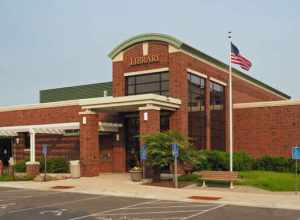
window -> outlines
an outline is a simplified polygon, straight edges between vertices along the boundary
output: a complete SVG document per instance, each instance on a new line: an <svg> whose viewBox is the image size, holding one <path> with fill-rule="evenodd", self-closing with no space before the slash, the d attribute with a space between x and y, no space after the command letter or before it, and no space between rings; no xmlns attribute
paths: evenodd
<svg viewBox="0 0 300 220"><path fill-rule="evenodd" d="M126 95L133 95L151 93L167 96L168 96L169 92L169 73L167 72L162 72L160 73L146 74L142 75L130 76L126 77Z"/></svg>
<svg viewBox="0 0 300 220"><path fill-rule="evenodd" d="M188 133L191 140L196 147L200 149L204 149L206 142L206 126L205 103L205 79L193 74L189 73L187 74L188 86L188 94L189 98L188 107Z"/></svg>
<svg viewBox="0 0 300 220"><path fill-rule="evenodd" d="M225 150L225 123L226 125L225 118L225 90L224 86L221 85L213 82L211 82L210 87L210 101L211 123L211 145L212 149L217 150Z"/></svg>
<svg viewBox="0 0 300 220"><path fill-rule="evenodd" d="M223 110L224 106L224 96L225 98L224 90L224 86L221 85L213 82L212 82L210 84L210 104L211 110Z"/></svg>

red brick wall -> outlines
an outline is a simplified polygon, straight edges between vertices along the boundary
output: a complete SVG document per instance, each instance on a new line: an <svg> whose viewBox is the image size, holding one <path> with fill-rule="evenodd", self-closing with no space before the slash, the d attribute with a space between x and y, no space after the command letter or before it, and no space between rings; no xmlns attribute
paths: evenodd
<svg viewBox="0 0 300 220"><path fill-rule="evenodd" d="M155 133L160 131L160 111L158 110L143 110L139 112L140 128L140 135ZM148 115L148 120L144 120L144 113L147 113Z"/></svg>
<svg viewBox="0 0 300 220"><path fill-rule="evenodd" d="M99 145L101 149L101 147L99 144L98 127L99 129L98 120L98 115L96 114L85 114L81 115L82 119L80 121L80 155L81 171L81 175L84 176L97 176L99 173L99 167L100 163L99 156L100 154L99 149ZM86 117L86 124L83 124L83 117Z"/></svg>
<svg viewBox="0 0 300 220"><path fill-rule="evenodd" d="M263 107L259 108L254 108L234 109L234 146L236 151L245 151L256 157L259 157L265 155L291 157L291 150L292 146L299 145L300 141L300 105L295 105L293 106Z"/></svg>
<svg viewBox="0 0 300 220"><path fill-rule="evenodd" d="M78 113L80 110L80 106L69 106L65 107L59 107L47 108L27 110L21 110L4 112L0 112L0 126L9 126L24 125L43 124L60 123L75 122L79 122L79 117Z"/></svg>
<svg viewBox="0 0 300 220"><path fill-rule="evenodd" d="M49 158L54 157L61 157L66 158L64 159L68 161L71 160L78 160L79 158L79 147L80 149L79 140L79 136L67 136L57 135L41 134L37 134L36 137L36 158L39 159L42 155L42 144L48 144L48 156ZM23 135L21 135L20 138L20 144L18 145L14 145L14 149L16 153L16 160L22 160L29 159L29 148L26 149L25 144L23 139Z"/></svg>

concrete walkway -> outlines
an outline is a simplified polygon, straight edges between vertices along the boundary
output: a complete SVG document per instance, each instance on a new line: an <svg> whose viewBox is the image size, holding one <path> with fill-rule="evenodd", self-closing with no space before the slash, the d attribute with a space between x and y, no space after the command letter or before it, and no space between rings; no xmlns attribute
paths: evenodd
<svg viewBox="0 0 300 220"><path fill-rule="evenodd" d="M191 201L198 202L195 200L189 199L190 196L218 196L223 197L219 200L213 202L218 203L223 203L235 205L259 207L272 208L278 208L295 209L300 210L300 192L297 196L294 192L271 192L257 189L251 187L237 186L232 190L224 188L203 188L195 186L191 186L179 189L141 185L140 183L136 183L131 181L128 174L102 174L97 177L74 179L70 179L45 182L34 182L30 181L22 182L0 182L0 186L42 190L54 190L50 187L59 186L73 186L74 188L60 190L66 192L76 192L92 194L99 194L145 198L182 201ZM206 202L202 200L198 200L199 201ZM206 201L210 203L213 201Z"/></svg>

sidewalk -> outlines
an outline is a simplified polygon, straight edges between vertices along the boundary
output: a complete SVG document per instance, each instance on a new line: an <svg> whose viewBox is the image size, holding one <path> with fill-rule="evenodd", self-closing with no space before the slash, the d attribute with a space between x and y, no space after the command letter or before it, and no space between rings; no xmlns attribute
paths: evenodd
<svg viewBox="0 0 300 220"><path fill-rule="evenodd" d="M188 201L201 202L217 203L246 206L273 208L295 209L300 210L300 194L297 195L293 192L271 192L257 189L252 187L236 186L233 190L221 188L203 188L195 186L191 186L179 189L161 187L147 186L130 181L128 174L102 174L97 177L95 177L44 182L34 182L30 181L22 182L0 182L0 187L11 187L41 190L54 190L50 187L57 186L74 186L74 188L61 190L59 191L69 192L73 192L93 194L99 194L121 196L146 198L166 200ZM192 196L218 196L222 197L220 200L214 201L192 200L187 197Z"/></svg>

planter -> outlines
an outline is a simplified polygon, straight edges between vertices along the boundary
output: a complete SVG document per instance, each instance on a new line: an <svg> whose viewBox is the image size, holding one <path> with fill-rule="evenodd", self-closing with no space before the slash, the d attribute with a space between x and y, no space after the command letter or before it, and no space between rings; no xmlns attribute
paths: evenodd
<svg viewBox="0 0 300 220"><path fill-rule="evenodd" d="M143 176L142 170L131 170L129 171L131 176L131 180L135 182L140 182L142 180L142 176Z"/></svg>

